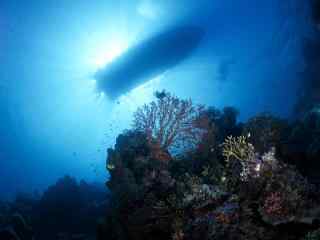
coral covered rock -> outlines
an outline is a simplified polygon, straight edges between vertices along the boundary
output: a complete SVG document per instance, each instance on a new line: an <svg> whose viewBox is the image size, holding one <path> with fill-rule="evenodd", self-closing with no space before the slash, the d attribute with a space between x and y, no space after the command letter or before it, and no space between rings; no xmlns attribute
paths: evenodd
<svg viewBox="0 0 320 240"><path fill-rule="evenodd" d="M262 240L283 239L300 240L309 232L312 237L317 235L313 230L319 228L320 194L298 170L295 166L289 164L282 149L292 134L293 127L286 122L267 114L260 115L241 125L236 122L237 112L232 108L225 108L222 112L213 108L202 110L200 116L205 116L206 133L195 149L190 144L191 151L185 149L180 155L170 154L168 143L160 129L162 123L153 121L164 120L170 112L162 111L173 106L179 110L182 104L191 104L166 94L159 94L158 102L142 108L136 117L136 128L120 135L114 148L108 150L107 167L110 173L108 184L112 195L112 207L100 231L102 239L143 239L207 240L218 239ZM187 126L196 128L197 124Z"/></svg>

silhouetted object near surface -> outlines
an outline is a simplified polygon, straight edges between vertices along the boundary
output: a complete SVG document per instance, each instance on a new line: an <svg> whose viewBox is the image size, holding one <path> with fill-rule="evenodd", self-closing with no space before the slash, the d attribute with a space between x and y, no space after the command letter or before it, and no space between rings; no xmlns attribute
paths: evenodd
<svg viewBox="0 0 320 240"><path fill-rule="evenodd" d="M98 90L105 92L111 99L115 99L121 95L126 93L143 83L161 74L175 66L188 57L195 49L199 45L204 33L201 28L192 26L183 26L179 27L174 27L160 33L129 49L123 54L112 62L96 73L95 77L97 81Z"/></svg>

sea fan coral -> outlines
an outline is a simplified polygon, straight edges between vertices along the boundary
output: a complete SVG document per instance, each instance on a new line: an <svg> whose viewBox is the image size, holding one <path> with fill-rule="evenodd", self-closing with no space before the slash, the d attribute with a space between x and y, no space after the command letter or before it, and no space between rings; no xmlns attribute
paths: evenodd
<svg viewBox="0 0 320 240"><path fill-rule="evenodd" d="M156 141L163 149L172 150L191 148L195 147L201 140L206 131L206 126L207 122L201 117L204 107L200 105L195 106L191 100L183 100L168 93L165 93L149 104L139 108L134 114L134 118L133 127L137 130L146 133L150 141Z"/></svg>

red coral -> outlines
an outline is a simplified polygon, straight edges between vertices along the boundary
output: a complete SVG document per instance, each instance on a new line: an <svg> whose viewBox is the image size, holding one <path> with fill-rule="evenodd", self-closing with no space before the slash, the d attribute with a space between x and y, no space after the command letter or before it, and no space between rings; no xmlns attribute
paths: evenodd
<svg viewBox="0 0 320 240"><path fill-rule="evenodd" d="M230 218L227 214L222 213L218 213L220 214L217 214L216 218L218 221L219 222L226 225L231 223L231 219Z"/></svg>
<svg viewBox="0 0 320 240"><path fill-rule="evenodd" d="M271 194L267 196L264 202L263 209L266 214L270 216L277 217L284 217L282 216L286 215L287 209L286 211L285 203L283 195L279 192L272 192L274 193L269 193Z"/></svg>
<svg viewBox="0 0 320 240"><path fill-rule="evenodd" d="M160 143L156 142L151 142L151 140L149 144L151 151L151 157L160 161L164 163L168 163L171 159L171 155L161 147Z"/></svg>
<svg viewBox="0 0 320 240"><path fill-rule="evenodd" d="M159 98L147 105L145 105L137 110L134 115L134 122L133 124L136 129L147 134L148 138L158 143L162 149L174 149L193 148L200 142L203 136L206 131L203 125L204 121L199 119L204 108L203 106L194 106L191 100L182 100L168 93L166 93L163 97Z"/></svg>

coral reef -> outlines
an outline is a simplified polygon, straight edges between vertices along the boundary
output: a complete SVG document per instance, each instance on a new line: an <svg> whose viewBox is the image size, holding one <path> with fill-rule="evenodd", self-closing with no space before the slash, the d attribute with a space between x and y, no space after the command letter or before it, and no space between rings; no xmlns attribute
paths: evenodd
<svg viewBox="0 0 320 240"><path fill-rule="evenodd" d="M20 214L16 213L15 214L3 215L1 216L0 231L0 239L3 240L32 240L34 236L34 233L31 227L24 217Z"/></svg>
<svg viewBox="0 0 320 240"><path fill-rule="evenodd" d="M69 176L65 176L59 180L45 191L35 207L35 215L33 221L34 228L37 229L38 238L42 239L49 234L52 236L57 237L69 239L75 236L84 236L81 238L85 239L89 236L93 236L95 235L97 219L103 215L103 212L107 206L107 198L106 191L103 187L96 184L90 184L83 181L78 182L76 179Z"/></svg>
<svg viewBox="0 0 320 240"><path fill-rule="evenodd" d="M277 118L268 113L263 113L249 119L246 123L243 130L242 134L246 136L250 135L250 140L254 143L256 151L261 154L267 151L272 147L276 147L277 143L278 145L284 137L286 129L288 126L287 122L279 118Z"/></svg>
<svg viewBox="0 0 320 240"><path fill-rule="evenodd" d="M320 184L320 162L318 161L320 153L320 116L319 112L315 108L305 114L304 117L292 123L286 131L285 137L278 143L277 152L278 156L286 162L294 165L298 168L301 173L308 177L310 181L316 184Z"/></svg>
<svg viewBox="0 0 320 240"><path fill-rule="evenodd" d="M222 111L212 108L202 107L200 117L205 116L207 135L198 142L199 147L185 153L176 155L168 151L166 143L155 148L153 142L159 135L159 125L148 125L149 130L137 127L120 135L114 148L108 150L107 167L110 173L110 178L107 184L111 192L111 207L105 221L101 223L98 239L173 239L177 240L234 239L252 240L257 239L265 240L278 239L316 239L320 225L320 196L318 188L299 172L299 164L293 165L290 156L291 152L287 146L294 141L294 131L299 126L297 122L290 124L269 114L261 114L243 124L237 122L237 111L232 108L226 108ZM138 126L137 121L145 122L141 116L153 116L158 104L154 102L137 111L134 125ZM180 105L169 105L174 108L170 114L179 113ZM159 102L171 95L159 94ZM183 131L179 134L190 134Z"/></svg>
<svg viewBox="0 0 320 240"><path fill-rule="evenodd" d="M54 185L50 186L43 194L27 194L21 193L17 195L15 201L4 203L0 203L0 240L30 240L34 239L59 240L91 240L95 238L97 220L104 217L108 204L107 192L104 185L87 183L83 180L79 182L69 176L65 176L57 181Z"/></svg>
<svg viewBox="0 0 320 240"><path fill-rule="evenodd" d="M106 185L110 192L106 192L106 187L87 183L68 176L63 177L41 194L19 194L13 203L0 203L0 239L19 240L39 239L54 240L94 240L160 240L164 239L183 240L257 240L271 240L275 239L296 240L319 239L320 220L319 147L320 114L317 109L310 110L304 118L290 123L284 120L265 113L256 116L243 123L238 122L236 109L229 107L219 110L213 107L195 107L191 101L179 99L164 91L156 94L158 100L137 110L134 120L133 128L125 131L117 137L114 147L107 149L106 169L110 175ZM178 143L185 140L190 142L181 148Z"/></svg>

